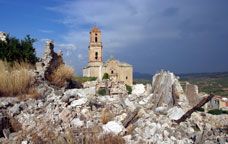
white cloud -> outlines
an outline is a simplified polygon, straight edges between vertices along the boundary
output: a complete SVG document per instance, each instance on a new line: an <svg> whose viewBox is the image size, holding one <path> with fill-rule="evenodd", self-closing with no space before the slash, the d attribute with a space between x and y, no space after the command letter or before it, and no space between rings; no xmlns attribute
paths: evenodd
<svg viewBox="0 0 228 144"><path fill-rule="evenodd" d="M84 58L82 54L78 54L78 58L79 60L83 60Z"/></svg>
<svg viewBox="0 0 228 144"><path fill-rule="evenodd" d="M68 43L64 43L58 44L59 43L55 44L55 48L56 47L59 49L74 50L78 49L77 48L75 44Z"/></svg>
<svg viewBox="0 0 228 144"><path fill-rule="evenodd" d="M50 34L54 32L55 31L43 29L39 29L40 32Z"/></svg>

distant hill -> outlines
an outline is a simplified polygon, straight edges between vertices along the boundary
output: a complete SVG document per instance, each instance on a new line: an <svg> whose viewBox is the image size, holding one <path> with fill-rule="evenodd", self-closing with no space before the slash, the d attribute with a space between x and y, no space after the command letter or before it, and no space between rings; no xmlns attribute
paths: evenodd
<svg viewBox="0 0 228 144"><path fill-rule="evenodd" d="M152 74L143 73L137 72L135 72L133 73L134 79L140 79L151 80L152 78Z"/></svg>
<svg viewBox="0 0 228 144"><path fill-rule="evenodd" d="M180 77L182 79L199 78L213 78L228 77L228 72L215 72L211 73L185 73L175 74L175 75ZM134 79L140 79L151 80L153 75L151 74L146 73L134 72Z"/></svg>
<svg viewBox="0 0 228 144"><path fill-rule="evenodd" d="M217 78L228 77L228 72L216 72L212 73L194 73L182 74L178 74L176 75L180 76L181 79L185 79L196 78Z"/></svg>
<svg viewBox="0 0 228 144"><path fill-rule="evenodd" d="M180 74L175 74L175 75L180 77L180 81L187 81L193 84L194 84L198 85L200 93L201 92L212 93L214 94L223 96L228 97L228 72L216 72L212 73L198 73ZM134 84L140 83L145 84L151 83L152 79L152 74L149 74L136 72L134 74Z"/></svg>
<svg viewBox="0 0 228 144"><path fill-rule="evenodd" d="M186 74L180 74L180 80L183 81L187 81L193 84L194 84L198 85L199 89L199 91L208 93L212 93L214 94L228 97L228 72L216 72L214 73L204 73Z"/></svg>

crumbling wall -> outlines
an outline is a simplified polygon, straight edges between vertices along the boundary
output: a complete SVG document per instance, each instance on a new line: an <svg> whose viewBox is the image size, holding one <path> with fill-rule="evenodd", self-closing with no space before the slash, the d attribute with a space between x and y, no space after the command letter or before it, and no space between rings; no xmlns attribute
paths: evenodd
<svg viewBox="0 0 228 144"><path fill-rule="evenodd" d="M0 41L2 41L6 42L6 33L2 32L0 32Z"/></svg>
<svg viewBox="0 0 228 144"><path fill-rule="evenodd" d="M127 95L127 93L128 93L125 85L124 82L113 81L109 80L104 80L100 82L97 82L96 86L96 90L97 92L100 88L104 88L109 92L106 94L115 95Z"/></svg>
<svg viewBox="0 0 228 144"><path fill-rule="evenodd" d="M151 101L153 104L153 108L159 107L165 105L166 105L169 107L171 107L175 105L180 105L184 107L188 105L188 102L185 96L182 88L177 77L172 73L168 71L160 71L162 72L158 73L153 76L152 85L152 92L154 95L151 100Z"/></svg>
<svg viewBox="0 0 228 144"><path fill-rule="evenodd" d="M62 56L62 52L57 53L55 52L54 51L54 42L50 40L48 40L45 45L45 51L44 56L41 61L36 64L37 71L41 78L44 79L48 79L51 73L53 73L54 70L62 64L64 64Z"/></svg>
<svg viewBox="0 0 228 144"><path fill-rule="evenodd" d="M192 85L194 84L187 83L186 86L186 91L185 89L186 93L185 91L186 95L187 99L188 99L189 103L191 106L195 106L197 103L198 105L198 103L200 99L199 100L198 86L196 85Z"/></svg>

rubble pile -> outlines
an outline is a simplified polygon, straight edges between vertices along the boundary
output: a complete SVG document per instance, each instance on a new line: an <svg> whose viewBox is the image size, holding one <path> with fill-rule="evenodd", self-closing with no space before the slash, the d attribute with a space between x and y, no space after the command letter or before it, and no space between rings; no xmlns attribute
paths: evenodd
<svg viewBox="0 0 228 144"><path fill-rule="evenodd" d="M73 139L78 142L83 139L85 135L90 136L92 133L99 137L108 133L119 136L124 139L125 143L137 144L140 143L174 144L179 143L183 144L196 143L224 143L228 141L227 135L228 115L215 116L202 112L194 112L189 119L178 124L174 121L180 118L187 110L191 108L180 84L177 77L172 73L166 71L162 71L153 77L152 85L146 85L138 84L133 86L132 94L119 94L118 90L111 95L99 96L96 95L96 86L92 85L82 89L71 89L67 90L61 89L55 89L50 86L46 85L46 94L39 99L29 99L22 101L17 98L0 97L0 143L21 143L25 144L38 142L45 143L66 143ZM21 125L18 129L11 130L15 126L15 121L17 122L16 126ZM9 126L4 125L6 120ZM9 120L13 118L14 123Z"/></svg>
<svg viewBox="0 0 228 144"><path fill-rule="evenodd" d="M127 93L128 93L125 85L124 82L109 80L108 78L107 80L103 80L98 82L97 81L95 85L97 92L100 89L106 89L107 91L106 93L109 95L127 95ZM89 84L94 84L92 83L91 83Z"/></svg>

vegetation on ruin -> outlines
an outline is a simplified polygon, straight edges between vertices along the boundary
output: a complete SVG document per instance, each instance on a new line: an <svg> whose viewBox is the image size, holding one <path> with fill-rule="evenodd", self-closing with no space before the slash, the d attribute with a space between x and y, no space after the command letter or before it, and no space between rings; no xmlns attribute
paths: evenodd
<svg viewBox="0 0 228 144"><path fill-rule="evenodd" d="M71 67L63 64L59 66L50 76L49 80L51 83L52 84L59 87L62 87L66 84L64 83L72 79L74 74L74 69Z"/></svg>
<svg viewBox="0 0 228 144"><path fill-rule="evenodd" d="M110 78L108 73L104 73L103 78L102 76L103 81L105 79L109 79Z"/></svg>
<svg viewBox="0 0 228 144"><path fill-rule="evenodd" d="M35 47L34 49L33 45L36 40L32 38L28 35L23 39L20 40L20 39L13 37L12 38L9 34L8 36L7 34L6 41L0 41L0 59L3 60L10 62L16 62L14 61L21 62L26 62L31 64L35 64L38 60L38 59L36 56Z"/></svg>
<svg viewBox="0 0 228 144"><path fill-rule="evenodd" d="M130 94L132 93L132 87L128 85L125 85L129 95Z"/></svg>
<svg viewBox="0 0 228 144"><path fill-rule="evenodd" d="M217 109L212 109L214 110L209 110L208 113L215 115L228 114L228 111Z"/></svg>
<svg viewBox="0 0 228 144"><path fill-rule="evenodd" d="M102 96L106 95L106 88L99 88L97 92L99 96L100 95Z"/></svg>
<svg viewBox="0 0 228 144"><path fill-rule="evenodd" d="M94 77L84 77L76 76L73 78L76 82L77 81L81 83L83 83L89 81L94 81L98 78Z"/></svg>

